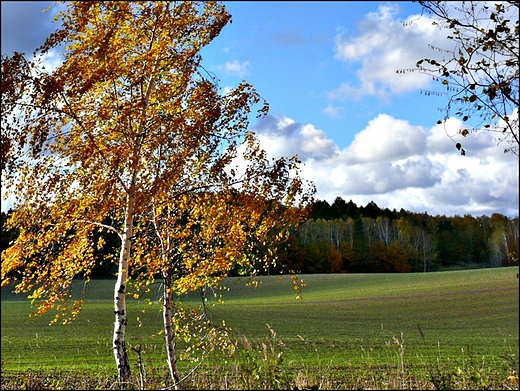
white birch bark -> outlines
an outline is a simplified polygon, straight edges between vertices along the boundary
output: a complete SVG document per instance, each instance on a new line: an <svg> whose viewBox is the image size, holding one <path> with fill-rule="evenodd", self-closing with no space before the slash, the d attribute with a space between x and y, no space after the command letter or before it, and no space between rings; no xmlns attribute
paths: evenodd
<svg viewBox="0 0 520 391"><path fill-rule="evenodd" d="M128 383L130 379L130 366L126 346L126 329L127 321L126 298L128 275L128 260L130 255L131 243L131 238L133 234L133 220L135 196L131 193L128 196L124 231L123 235L119 261L118 276L115 287L114 294L114 308L115 318L113 340L113 347L115 359L118 370L118 381L123 389Z"/></svg>
<svg viewBox="0 0 520 391"><path fill-rule="evenodd" d="M167 361L171 377L176 383L176 389L180 389L180 381L181 379L177 364L176 344L174 340L175 336L173 327L174 323L172 312L173 299L172 278L171 274L168 272L164 272L163 275L164 281L163 304L163 319L165 335L165 339L167 350Z"/></svg>

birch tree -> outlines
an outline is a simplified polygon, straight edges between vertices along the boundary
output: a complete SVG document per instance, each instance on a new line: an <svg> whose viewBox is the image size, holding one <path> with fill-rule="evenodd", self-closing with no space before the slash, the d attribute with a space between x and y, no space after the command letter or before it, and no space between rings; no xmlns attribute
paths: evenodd
<svg viewBox="0 0 520 391"><path fill-rule="evenodd" d="M349 217L345 223L345 234L349 245L352 249L354 246L355 224L355 222L353 218Z"/></svg>
<svg viewBox="0 0 520 391"><path fill-rule="evenodd" d="M387 217L378 216L374 224L377 237L387 245L388 245L394 240L393 225L392 221Z"/></svg>
<svg viewBox="0 0 520 391"><path fill-rule="evenodd" d="M102 240L92 242L96 231L110 230L120 237L117 280L114 289L114 320L113 348L120 386L125 387L131 378L125 338L127 320L126 301L129 278L136 268L147 267L168 277L177 265L178 256L193 238L169 223L169 216L188 207L185 197L189 194L213 194L204 211L214 213L232 188L259 190L257 195L264 200L285 193L286 209L305 202L304 183L293 169L299 164L296 158L269 162L248 131L249 116L255 109L260 116L268 112L268 106L252 86L245 81L226 94L220 92L216 80L204 72L200 50L218 36L231 17L223 4L216 2L68 2L60 15L61 27L51 35L31 60L18 53L2 59L2 181L15 197L15 210L9 221L9 227L19 227L20 234L14 244L2 253L1 286L16 282L15 292L29 292L39 315L55 308L57 313L53 322L70 323L82 308L83 300L73 300L69 289L73 278L81 274L88 283L95 261L94 248L103 246ZM175 281L175 287L181 291L199 287L212 275L224 276L237 256L213 247L216 261L205 264L200 257L184 263L187 272ZM38 60L57 47L65 47L62 64L53 70L46 70ZM244 142L246 170L242 173L231 166ZM142 227L151 223L154 228L153 239L159 246L151 247L152 240L144 240ZM239 230L238 221L227 229Z"/></svg>
<svg viewBox="0 0 520 391"><path fill-rule="evenodd" d="M506 217L499 214L493 214L490 219L491 223L491 232L488 239L488 248L490 264L491 267L499 267L516 263L518 260L518 219L514 219L510 220Z"/></svg>
<svg viewBox="0 0 520 391"><path fill-rule="evenodd" d="M163 203L156 200L150 214L141 220L134 244L134 250L136 254L134 270L138 273L138 286L149 285L159 274L163 280L163 316L169 368L171 376L177 385L182 382L181 372L177 364L176 342L184 337L193 340L193 334L184 334L191 322L180 308L174 304L174 298L189 292L200 291L215 287L237 267L252 280L260 272L269 273L270 269L276 266L277 255L274 251L280 242L289 238L290 229L306 219L312 191L303 191L302 183L296 178L287 175L298 168L283 159L276 164L269 164L265 157L255 156L259 151L257 143L251 138L254 158L250 162L247 172L242 175L239 189L221 187L214 191L191 192ZM203 302L201 313L189 317L199 323L197 327L206 331L206 340L212 341L221 337L217 335L220 330L226 336L226 331L212 324L206 313ZM291 275L297 289L301 280Z"/></svg>

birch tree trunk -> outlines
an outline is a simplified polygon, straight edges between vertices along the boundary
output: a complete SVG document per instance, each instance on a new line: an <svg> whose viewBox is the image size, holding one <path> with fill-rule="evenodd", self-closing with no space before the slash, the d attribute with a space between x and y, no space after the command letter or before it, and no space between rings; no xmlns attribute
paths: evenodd
<svg viewBox="0 0 520 391"><path fill-rule="evenodd" d="M429 272L430 270L431 263L433 259L434 249L434 243L430 235L423 231L422 232L422 243L423 265L423 271L425 272Z"/></svg>
<svg viewBox="0 0 520 391"><path fill-rule="evenodd" d="M168 365L172 379L176 382L176 389L180 388L179 384L181 379L177 364L176 345L174 341L175 336L173 328L173 323L172 308L173 300L172 277L171 273L166 270L163 274L164 281L163 304L163 319L165 335L165 339L167 350L167 359Z"/></svg>
<svg viewBox="0 0 520 391"><path fill-rule="evenodd" d="M118 381L121 389L128 385L130 378L130 366L126 346L126 328L127 322L126 297L128 274L128 261L130 254L131 242L131 238L133 234L133 221L135 194L129 193L127 201L127 206L125 218L125 227L122 239L117 280L115 285L114 298L114 309L115 317L113 341L113 347L115 359L118 370Z"/></svg>

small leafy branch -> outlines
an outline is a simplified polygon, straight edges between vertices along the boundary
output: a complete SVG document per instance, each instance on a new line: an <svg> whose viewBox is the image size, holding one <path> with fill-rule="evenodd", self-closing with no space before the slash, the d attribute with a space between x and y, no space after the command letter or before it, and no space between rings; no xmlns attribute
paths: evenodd
<svg viewBox="0 0 520 391"><path fill-rule="evenodd" d="M467 125L457 132L464 137L481 129L497 133L497 143L505 142L507 145L503 152L512 153L518 157L519 149L519 120L518 116L519 98L519 54L520 48L519 37L519 3L511 1L494 4L475 1L462 2L462 4L436 1L417 1L424 8L421 17L427 17L440 29L450 30L447 36L447 50L430 44L427 46L441 58L424 58L418 61L415 68L398 69L396 73L418 72L426 74L444 87L444 91L432 91L420 90L423 95L448 96L448 102L445 108L445 117L436 123L445 125L452 113L466 123L471 120L474 125ZM458 141L455 146L463 156L467 152ZM415 22L414 20L403 23L405 27Z"/></svg>

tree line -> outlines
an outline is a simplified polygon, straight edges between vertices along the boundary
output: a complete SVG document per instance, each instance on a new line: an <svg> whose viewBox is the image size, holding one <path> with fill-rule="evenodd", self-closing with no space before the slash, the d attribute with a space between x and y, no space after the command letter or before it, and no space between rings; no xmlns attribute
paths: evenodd
<svg viewBox="0 0 520 391"><path fill-rule="evenodd" d="M510 218L498 213L487 216L476 217L468 214L461 216L430 215L426 213L415 213L402 209L398 211L380 207L372 201L365 206L358 206L351 200L347 202L338 196L332 204L322 200L315 201L312 206L312 217L292 232L289 240L280 251L280 261L300 273L375 273L398 272L425 272L451 269L497 267L517 264L519 244L519 218Z"/></svg>
<svg viewBox="0 0 520 391"><path fill-rule="evenodd" d="M347 202L338 196L332 204L324 200L315 200L310 207L309 219L297 227L293 227L287 240L279 243L274 250L255 246L257 252L270 252L271 257L277 257L277 262L263 273L277 273L291 271L304 274L323 273L386 273L429 272L443 270L510 266L518 263L519 238L519 219L496 213L477 217L467 214L463 216L430 215L426 212L416 213L402 209L398 211L380 207L373 201L364 206L358 206L351 200ZM117 259L119 247L117 235L110 232L97 233L96 243L101 237L103 245L96 249L96 256L99 260L91 275L97 278L113 278L117 271L116 262L106 262L110 259ZM2 232L0 251L5 250L18 235L17 230L5 229L5 223L12 211L1 213ZM236 276L244 273L239 266L230 274Z"/></svg>

